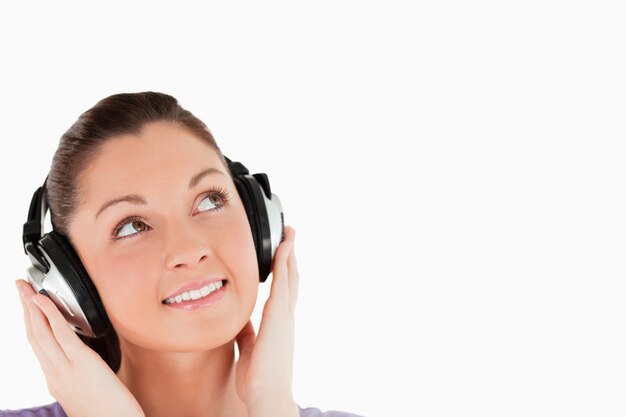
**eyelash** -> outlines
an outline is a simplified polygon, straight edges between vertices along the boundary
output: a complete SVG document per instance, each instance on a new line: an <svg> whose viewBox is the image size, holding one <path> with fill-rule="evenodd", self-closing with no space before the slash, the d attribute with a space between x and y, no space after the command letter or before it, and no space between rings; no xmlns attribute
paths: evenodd
<svg viewBox="0 0 626 417"><path fill-rule="evenodd" d="M214 187L207 191L201 201L213 195L218 195L222 201L222 204L214 208L202 211L200 213L216 212L227 206L230 199L228 192L225 188L221 187ZM124 236L117 236L120 230L129 223L137 221L143 222L143 219L137 216L129 216L121 221L113 228L112 233L112 240L119 240L132 237L142 233L144 231L131 234Z"/></svg>

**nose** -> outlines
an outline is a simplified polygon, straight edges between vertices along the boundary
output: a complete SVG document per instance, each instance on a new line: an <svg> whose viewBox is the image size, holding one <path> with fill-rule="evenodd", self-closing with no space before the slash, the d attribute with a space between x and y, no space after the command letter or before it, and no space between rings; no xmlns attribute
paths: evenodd
<svg viewBox="0 0 626 417"><path fill-rule="evenodd" d="M173 223L170 231L167 236L167 244L166 261L168 269L194 268L201 263L207 261L211 255L211 252L206 234L193 220L187 220Z"/></svg>

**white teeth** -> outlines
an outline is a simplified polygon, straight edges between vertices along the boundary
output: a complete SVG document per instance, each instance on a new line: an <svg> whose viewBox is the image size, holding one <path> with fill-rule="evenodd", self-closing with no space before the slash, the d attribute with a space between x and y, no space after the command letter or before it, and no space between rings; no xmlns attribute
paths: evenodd
<svg viewBox="0 0 626 417"><path fill-rule="evenodd" d="M183 301L196 300L205 297L216 290L222 287L223 285L221 281L204 286L198 290L193 290L188 292L184 292L174 297L169 298L165 300L165 304L180 303Z"/></svg>

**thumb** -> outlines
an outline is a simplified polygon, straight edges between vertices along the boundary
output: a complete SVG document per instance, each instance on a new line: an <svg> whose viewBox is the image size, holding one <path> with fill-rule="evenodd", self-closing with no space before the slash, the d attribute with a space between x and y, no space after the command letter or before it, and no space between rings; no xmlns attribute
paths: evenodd
<svg viewBox="0 0 626 417"><path fill-rule="evenodd" d="M238 346L240 357L249 354L252 350L255 344L256 340L256 336L252 322L249 319L246 324L236 337L236 341Z"/></svg>

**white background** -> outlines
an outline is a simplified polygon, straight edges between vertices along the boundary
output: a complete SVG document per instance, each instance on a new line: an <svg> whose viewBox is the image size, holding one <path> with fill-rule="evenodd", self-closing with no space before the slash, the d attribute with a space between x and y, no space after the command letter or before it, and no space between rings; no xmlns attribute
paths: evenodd
<svg viewBox="0 0 626 417"><path fill-rule="evenodd" d="M41 369L26 339L14 279L23 277L27 260L21 248L21 232L33 191L44 181L60 136L84 111L109 94L150 90L170 93L208 125L226 156L243 162L253 172L266 172L284 205L286 222L297 230L296 249L301 278L294 365L294 396L299 405L348 411L368 416L623 416L626 412L625 306L626 192L626 7L622 1L349 1L333 0L304 5L286 1L236 2L218 6L205 2L109 2L89 7L83 2L14 2L0 12L1 72L0 82L2 226L3 275L1 307L0 410L52 403ZM255 313L257 320L268 291L265 286Z"/></svg>

